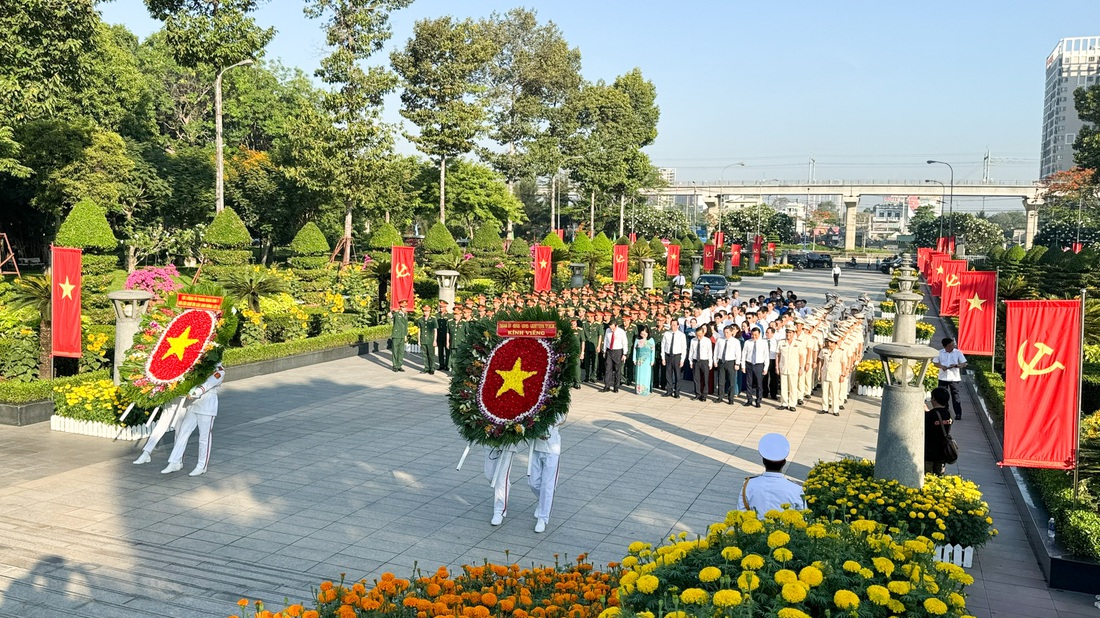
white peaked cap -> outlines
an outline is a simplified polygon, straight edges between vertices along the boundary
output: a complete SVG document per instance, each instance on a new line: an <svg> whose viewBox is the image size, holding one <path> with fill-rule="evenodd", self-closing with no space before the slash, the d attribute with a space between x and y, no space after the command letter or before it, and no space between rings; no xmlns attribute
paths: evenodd
<svg viewBox="0 0 1100 618"><path fill-rule="evenodd" d="M770 433L763 436L759 441L758 450L762 458L772 461L781 461L786 460L790 452L790 444L786 437L777 433Z"/></svg>

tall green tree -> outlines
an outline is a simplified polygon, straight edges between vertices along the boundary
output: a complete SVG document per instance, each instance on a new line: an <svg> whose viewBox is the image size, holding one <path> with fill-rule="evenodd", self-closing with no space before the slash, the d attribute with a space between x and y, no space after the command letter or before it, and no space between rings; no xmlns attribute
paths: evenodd
<svg viewBox="0 0 1100 618"><path fill-rule="evenodd" d="M468 238L472 238L475 231L483 222L491 222L498 230L501 223L509 221L524 221L525 215L522 202L509 190L502 177L487 166L460 158L452 161L448 182L448 210L453 220L458 220L465 229ZM438 178L434 178L435 182L427 181L423 194L425 203L435 202L439 192Z"/></svg>
<svg viewBox="0 0 1100 618"><path fill-rule="evenodd" d="M418 127L418 133L405 135L421 151L439 163L439 222L446 222L446 172L448 159L471 152L478 136L483 133L486 113L482 102L477 97L485 88L478 78L497 51L493 37L486 36L485 27L469 19L457 22L451 16L416 21L413 37L409 39L404 48L391 54L392 65L403 82L401 115Z"/></svg>
<svg viewBox="0 0 1100 618"><path fill-rule="evenodd" d="M219 70L246 59L258 57L276 32L273 28L264 29L258 26L251 15L263 2L259 0L144 0L152 18L163 21L166 38L178 63L186 67L209 66Z"/></svg>
<svg viewBox="0 0 1100 618"><path fill-rule="evenodd" d="M1078 132L1073 145L1074 153L1074 161L1076 166L1092 170L1092 182L1100 185L1100 83L1091 86L1079 88L1074 92L1074 106L1078 116L1084 124Z"/></svg>

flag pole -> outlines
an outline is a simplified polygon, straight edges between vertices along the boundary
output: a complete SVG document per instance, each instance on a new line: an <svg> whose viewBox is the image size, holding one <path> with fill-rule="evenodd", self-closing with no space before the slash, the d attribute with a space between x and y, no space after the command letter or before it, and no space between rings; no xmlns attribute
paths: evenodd
<svg viewBox="0 0 1100 618"><path fill-rule="evenodd" d="M1081 302L1079 338L1079 358L1077 382L1077 399L1078 407L1075 411L1074 424L1075 429L1076 445L1074 453L1073 494L1073 508L1076 509L1078 505L1079 483L1080 426L1082 403L1082 376L1084 357L1085 325L1085 305L1087 292L1085 288L1081 288Z"/></svg>
<svg viewBox="0 0 1100 618"><path fill-rule="evenodd" d="M997 329L997 320L999 297L999 280L1000 268L997 268L995 276L994 297L993 302L994 318L993 322L994 330L992 341L991 366L991 373L996 373L995 366L995 360Z"/></svg>

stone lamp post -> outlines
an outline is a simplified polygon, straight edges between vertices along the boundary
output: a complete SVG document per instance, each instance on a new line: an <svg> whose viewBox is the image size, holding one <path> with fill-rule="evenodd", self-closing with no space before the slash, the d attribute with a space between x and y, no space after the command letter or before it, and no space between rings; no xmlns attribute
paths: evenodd
<svg viewBox="0 0 1100 618"><path fill-rule="evenodd" d="M642 288L646 290L652 289L654 286L654 270L655 260L651 258L641 258L642 272Z"/></svg>
<svg viewBox="0 0 1100 618"><path fill-rule="evenodd" d="M584 263L570 263L569 266L571 270L570 288L580 288L584 286L584 275L588 265Z"/></svg>
<svg viewBox="0 0 1100 618"><path fill-rule="evenodd" d="M134 336L138 331L143 317L147 311L149 303L153 297L151 293L144 290L121 290L108 293L108 298L112 303L116 318L116 325L113 370L113 380L116 385L120 383L120 377L119 368L126 356L127 352L132 345Z"/></svg>
<svg viewBox="0 0 1100 618"><path fill-rule="evenodd" d="M928 346L898 343L887 343L874 346L874 352L879 355L887 380L882 399L876 451L875 472L876 478L896 480L905 486L919 488L924 484L924 437L925 393L923 382L929 365L939 352Z"/></svg>
<svg viewBox="0 0 1100 618"><path fill-rule="evenodd" d="M460 275L459 271L449 270L437 270L433 272L437 278L439 286L439 300L447 302L449 307L453 310L456 296L457 282Z"/></svg>
<svg viewBox="0 0 1100 618"><path fill-rule="evenodd" d="M692 282L697 281L701 275L701 271L702 255L698 254L691 255L692 267Z"/></svg>
<svg viewBox="0 0 1100 618"><path fill-rule="evenodd" d="M898 277L899 291L891 297L895 304L895 321L893 333L893 343L915 344L916 306L923 297L919 294L912 292L917 279L910 263L910 255L902 254L901 259L900 276Z"/></svg>

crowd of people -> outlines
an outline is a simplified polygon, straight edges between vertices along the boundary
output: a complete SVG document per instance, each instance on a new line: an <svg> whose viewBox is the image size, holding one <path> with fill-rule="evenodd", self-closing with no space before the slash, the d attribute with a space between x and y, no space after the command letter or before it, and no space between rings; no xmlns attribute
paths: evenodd
<svg viewBox="0 0 1100 618"><path fill-rule="evenodd" d="M469 325L481 317L501 311L535 307L555 311L570 321L581 352L574 368L574 389L590 382L614 393L625 387L647 396L656 390L673 399L689 392L696 400L734 403L744 396L743 405L760 407L765 399L775 402L779 409L793 411L809 402L819 388L818 412L838 416L847 398L854 366L861 360L868 335L869 297L862 296L848 308L834 295L827 295L824 303L814 307L792 292L778 288L765 295L742 298L736 289L728 297L711 295L708 290L665 296L633 286L619 287L610 284L600 287L587 286L553 293L507 292L497 297L471 296L452 307L440 300L437 311L425 303L415 321L426 373L450 369L451 352L469 336ZM393 342L405 342L411 318L407 302L393 314ZM395 345L393 371L403 371L403 345Z"/></svg>

